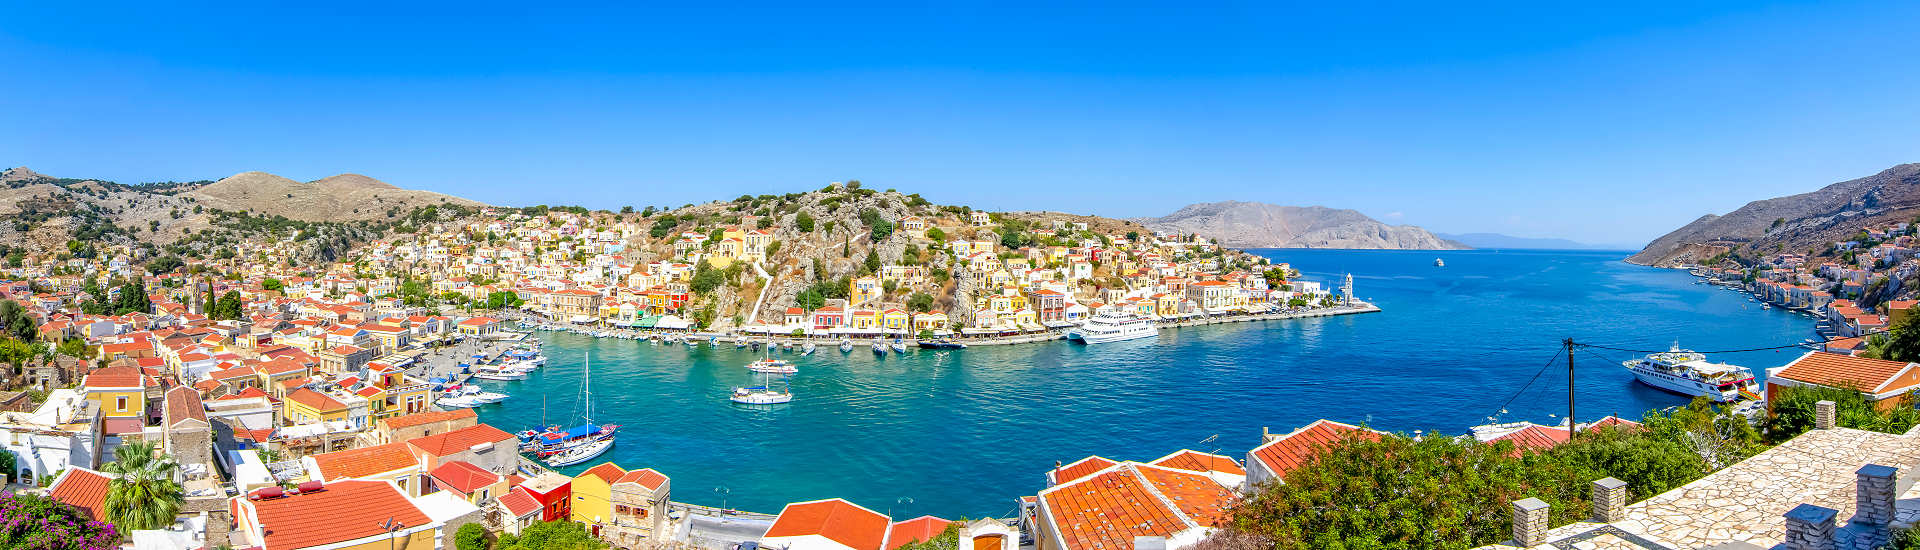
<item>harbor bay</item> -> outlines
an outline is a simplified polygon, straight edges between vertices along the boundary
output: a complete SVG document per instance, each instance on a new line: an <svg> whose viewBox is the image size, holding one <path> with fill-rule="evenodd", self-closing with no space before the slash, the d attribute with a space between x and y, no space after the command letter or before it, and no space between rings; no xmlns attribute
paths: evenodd
<svg viewBox="0 0 1920 550"><path fill-rule="evenodd" d="M1302 271L1305 279L1334 285L1351 272L1358 297L1382 307L1383 313L1162 329L1158 338L1088 346L1061 341L875 356L862 346L847 354L826 345L811 356L772 351L800 368L790 379L794 402L771 407L742 407L726 400L731 389L756 379L743 366L767 353L731 347L673 346L541 331L549 364L522 381L481 383L514 398L478 408L482 421L511 430L576 421L582 362L591 351L596 421L622 425L619 443L604 459L674 473L675 500L771 513L790 502L841 496L895 516L1007 516L1018 497L1041 489L1047 469L1091 455L1147 461L1183 448L1239 456L1258 443L1263 427L1283 433L1322 417L1397 431L1456 434L1491 420L1557 423L1567 410L1565 360L1542 373L1563 338L1620 348L1664 349L1673 344L1705 351L1796 343L1812 334L1813 320L1782 310L1762 310L1745 295L1702 284L1684 272L1625 264L1621 252L1480 250L1436 251L1256 250ZM1641 385L1619 364L1632 354L1588 349L1575 355L1577 410L1581 420L1684 404L1688 399ZM1788 349L1711 356L1761 373L1803 353Z"/></svg>

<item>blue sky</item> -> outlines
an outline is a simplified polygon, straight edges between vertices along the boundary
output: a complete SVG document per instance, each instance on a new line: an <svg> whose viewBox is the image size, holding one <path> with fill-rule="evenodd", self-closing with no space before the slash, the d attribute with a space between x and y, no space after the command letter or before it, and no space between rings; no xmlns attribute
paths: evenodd
<svg viewBox="0 0 1920 550"><path fill-rule="evenodd" d="M810 189L844 178L993 210L1050 209L1124 217L1163 214L1187 203L1230 199L1353 208L1387 221L1434 229L1639 244L1699 216L1920 160L1919 44L1911 33L1920 3L1663 2L1366 4L1198 3L751 4L603 8L563 3L278 6L12 3L0 7L0 162L54 175L134 181L210 179L256 169L307 181L346 171L498 204L666 205Z"/></svg>

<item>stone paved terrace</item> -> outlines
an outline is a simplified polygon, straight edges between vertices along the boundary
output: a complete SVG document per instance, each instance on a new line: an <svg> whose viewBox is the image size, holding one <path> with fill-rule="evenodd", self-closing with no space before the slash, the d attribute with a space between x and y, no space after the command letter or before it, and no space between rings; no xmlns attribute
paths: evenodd
<svg viewBox="0 0 1920 550"><path fill-rule="evenodd" d="M1548 531L1545 542L1528 550L1620 550L1657 548L1680 549L1707 548L1730 542L1745 542L1759 548L1780 548L1786 531L1783 513L1804 502L1836 509L1841 525L1854 514L1856 470L1869 463L1900 467L1905 478L1911 478L1914 466L1920 465L1920 427L1901 435L1840 428L1811 431L1785 443L1677 489L1627 506L1625 519L1609 524L1579 522ZM1910 524L1920 517L1920 492L1908 487L1899 500L1896 524ZM1512 544L1497 544L1482 549L1516 550Z"/></svg>

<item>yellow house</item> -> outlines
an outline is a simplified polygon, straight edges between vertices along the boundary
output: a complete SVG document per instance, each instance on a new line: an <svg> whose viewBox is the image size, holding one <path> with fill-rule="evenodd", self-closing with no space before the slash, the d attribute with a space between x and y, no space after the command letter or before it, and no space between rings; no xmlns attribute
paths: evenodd
<svg viewBox="0 0 1920 550"><path fill-rule="evenodd" d="M572 479L571 488L573 501L571 505L572 515L570 520L596 526L612 522L615 518L612 507L612 495L611 486L627 473L613 462L606 462L591 468Z"/></svg>
<svg viewBox="0 0 1920 550"><path fill-rule="evenodd" d="M917 331L923 330L930 331L938 331L947 329L949 323L949 319L943 312L937 311L930 311L914 316L912 320L914 329Z"/></svg>
<svg viewBox="0 0 1920 550"><path fill-rule="evenodd" d="M288 392L284 404L283 419L292 424L299 424L326 421L347 421L349 414L348 405L326 394L303 387Z"/></svg>
<svg viewBox="0 0 1920 550"><path fill-rule="evenodd" d="M883 292L883 286L878 278L871 276L864 276L850 280L849 296L852 304L863 304L880 297Z"/></svg>
<svg viewBox="0 0 1920 550"><path fill-rule="evenodd" d="M1030 309L1021 308L1014 311L1011 315L1011 322L1016 325L1037 325L1036 316L1034 312Z"/></svg>
<svg viewBox="0 0 1920 550"><path fill-rule="evenodd" d="M875 311L867 309L859 309L852 311L849 315L849 327L856 329L873 329L878 327L879 317Z"/></svg>
<svg viewBox="0 0 1920 550"><path fill-rule="evenodd" d="M83 382L88 400L93 402L102 412L102 432L110 437L126 433L138 433L144 428L147 414L145 391L147 378L133 367L111 367L97 370L87 375Z"/></svg>
<svg viewBox="0 0 1920 550"><path fill-rule="evenodd" d="M884 311L880 317L880 324L883 329L905 331L910 327L910 316L903 310L890 308Z"/></svg>
<svg viewBox="0 0 1920 550"><path fill-rule="evenodd" d="M1175 294L1161 293L1153 296L1155 303L1155 314L1163 317L1172 316L1178 314L1178 308L1181 297Z"/></svg>

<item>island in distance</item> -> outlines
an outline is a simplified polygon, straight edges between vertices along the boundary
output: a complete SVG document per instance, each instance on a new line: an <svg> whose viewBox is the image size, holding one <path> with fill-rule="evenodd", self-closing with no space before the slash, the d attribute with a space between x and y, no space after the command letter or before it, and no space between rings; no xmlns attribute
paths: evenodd
<svg viewBox="0 0 1920 550"><path fill-rule="evenodd" d="M1308 248L1438 250L1471 249L1468 245L1440 237L1420 227L1409 225L1389 225L1350 209L1336 209L1319 206L1297 207L1254 202L1223 201L1189 205L1163 217L1132 219L1157 232L1196 234L1218 240L1222 245L1238 248Z"/></svg>

